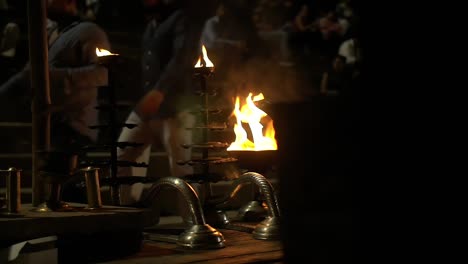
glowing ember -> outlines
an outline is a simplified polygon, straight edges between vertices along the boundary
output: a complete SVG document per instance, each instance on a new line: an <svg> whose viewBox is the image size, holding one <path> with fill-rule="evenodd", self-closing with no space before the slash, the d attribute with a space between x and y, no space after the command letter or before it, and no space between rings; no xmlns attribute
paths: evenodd
<svg viewBox="0 0 468 264"><path fill-rule="evenodd" d="M201 56L199 58L195 66L194 66L195 68L208 67L214 67L214 65L208 57L207 52L207 51L204 45L202 45L202 51L204 63L202 63Z"/></svg>
<svg viewBox="0 0 468 264"><path fill-rule="evenodd" d="M264 128L260 121L265 117L268 116L265 112L257 107L254 102L265 99L262 93L259 94L252 99L252 93L249 93L246 99L246 103L240 108L240 99L238 95L236 98L235 107L233 114L236 118L237 123L234 126L234 130L236 137L235 141L226 150L232 150L259 151L266 150L277 150L277 143L275 139L275 132L273 124L273 120L270 119ZM252 133L253 143L248 137L246 130L243 128L242 123L248 123Z"/></svg>
<svg viewBox="0 0 468 264"><path fill-rule="evenodd" d="M104 49L96 48L96 54L98 57L107 56L113 55L117 55L119 54L114 54L109 51Z"/></svg>

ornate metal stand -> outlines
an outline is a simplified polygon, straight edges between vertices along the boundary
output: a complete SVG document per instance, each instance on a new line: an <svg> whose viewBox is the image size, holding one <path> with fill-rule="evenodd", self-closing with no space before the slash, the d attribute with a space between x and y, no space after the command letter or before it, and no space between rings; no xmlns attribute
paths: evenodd
<svg viewBox="0 0 468 264"><path fill-rule="evenodd" d="M260 189L260 193L266 202L268 215L263 221L256 226L253 232L254 238L266 240L271 239L279 239L279 210L277 200L272 186L266 178L259 173L249 172L240 176L236 175L216 174L210 172L210 166L237 162L237 159L229 156L215 157L209 155L210 150L226 150L229 144L224 142L213 142L209 141L209 131L225 130L228 126L212 124L209 119L210 114L221 112L217 109L211 109L209 105L209 96L217 95L215 91L209 91L205 80L212 75L214 68L202 66L194 69L194 77L198 79L200 83L200 90L198 94L203 97L203 101L202 120L201 125L187 129L201 129L203 142L197 144L187 145L183 145L182 147L202 150L202 158L177 162L180 164L187 164L193 166L201 167L201 173L197 173L185 177L185 180L192 183L200 183L204 186L202 195L203 205L203 209L207 223L220 228L240 230L239 228L232 225L224 210L221 209L222 205L228 203L230 199L234 197L242 186L248 183L253 183ZM215 197L212 192L211 184L222 180L227 181L233 181L230 194L222 197ZM241 208L241 214L258 211L262 209L255 206Z"/></svg>
<svg viewBox="0 0 468 264"><path fill-rule="evenodd" d="M117 173L118 167L147 167L147 163L141 163L125 161L121 161L117 159L117 148L138 147L143 144L132 142L118 142L119 131L124 127L131 129L138 126L135 124L120 123L118 119L117 111L127 108L129 106L118 104L116 102L116 95L115 91L116 85L114 82L114 75L118 74L115 65L121 63L122 58L116 54L109 54L111 55L103 56L98 58L98 64L105 66L108 70L108 80L109 86L105 87L106 92L107 102L98 106L97 109L107 114L107 124L93 125L89 127L92 129L99 129L107 132L107 140L104 144L85 147L85 151L96 150L105 150L110 152L110 158L108 161L98 162L93 162L87 161L80 164L85 167L104 167L109 168L109 176L101 180L101 185L110 185L111 200L113 205L120 205L120 185L128 183L130 177L117 177ZM131 177L132 183L142 182L144 177Z"/></svg>
<svg viewBox="0 0 468 264"><path fill-rule="evenodd" d="M237 179L233 181L231 188L227 195L221 198L208 200L211 205L220 206L229 202L238 192L241 188L247 184L255 184L259 191L262 198L266 204L266 209L268 213L267 217L254 228L253 234L255 239L272 240L279 239L279 224L280 212L276 195L275 195L273 186L271 184L263 175L253 172L248 172L243 174ZM241 210L245 210L245 208L241 208Z"/></svg>
<svg viewBox="0 0 468 264"><path fill-rule="evenodd" d="M126 127L130 129L134 128L138 125L132 124L120 123L117 119L116 111L123 106L116 104L115 97L114 84L106 88L108 102L104 105L100 105L98 108L107 112L107 124L91 126L92 129L107 129L109 142L103 145L97 146L87 146L86 150L98 149L110 151L110 157L109 161L99 162L87 162L81 165L87 166L102 167L108 167L110 171L109 177L101 179L101 185L109 185L111 188L111 196L113 205L120 205L120 190L119 186L123 184L146 183L154 183L151 187L149 192L147 202L155 201L161 188L168 186L173 188L182 194L190 209L194 225L186 229L178 238L176 242L181 247L201 249L220 248L224 247L224 238L222 234L205 222L204 215L196 192L184 181L178 178L170 177L165 177L155 181L146 177L129 176L127 177L117 177L117 171L118 167L128 166L137 167L147 167L147 163L141 163L117 160L117 148L134 147L138 147L143 144L132 142L118 142L118 132L121 128ZM109 69L109 83L111 84L113 74L114 74L112 65L116 65L119 56L113 55L100 58L99 62ZM143 205L151 207L148 203ZM95 209L99 210L99 207Z"/></svg>
<svg viewBox="0 0 468 264"><path fill-rule="evenodd" d="M6 183L6 197L0 197L0 217L19 217L23 216L21 213L21 169L17 169L11 166L8 170L0 170L0 177L3 178L5 173ZM6 206L5 211L3 208L5 202Z"/></svg>
<svg viewBox="0 0 468 264"><path fill-rule="evenodd" d="M202 207L198 196L196 192L188 183L181 179L176 177L165 177L160 179L154 184L152 186L149 192L149 197L148 201L154 201L162 188L163 187L168 186L174 188L181 193L188 205L191 216L191 221L193 224L183 231L175 242L180 246L197 249L221 248L225 247L225 239L221 233L206 223Z"/></svg>

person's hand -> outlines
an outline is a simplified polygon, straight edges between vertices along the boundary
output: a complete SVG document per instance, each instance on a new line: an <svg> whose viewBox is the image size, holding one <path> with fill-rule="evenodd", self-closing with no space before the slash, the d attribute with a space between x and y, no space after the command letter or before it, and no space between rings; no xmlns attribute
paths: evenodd
<svg viewBox="0 0 468 264"><path fill-rule="evenodd" d="M164 95L161 91L157 90L151 90L141 99L140 99L135 108L135 111L139 117L143 120L147 120L153 117L158 111L160 107L160 106L164 99Z"/></svg>
<svg viewBox="0 0 468 264"><path fill-rule="evenodd" d="M19 26L15 23L9 23L4 27L3 34L3 39L1 39L0 47L0 51L2 52L16 47L19 40L20 35L20 31Z"/></svg>

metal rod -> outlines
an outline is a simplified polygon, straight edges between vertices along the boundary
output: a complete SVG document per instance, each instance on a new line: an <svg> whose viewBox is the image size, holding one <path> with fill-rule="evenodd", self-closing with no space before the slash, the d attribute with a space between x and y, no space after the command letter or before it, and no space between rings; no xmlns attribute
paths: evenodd
<svg viewBox="0 0 468 264"><path fill-rule="evenodd" d="M32 177L33 191L32 200L33 206L37 206L45 200L45 194L44 181L40 178L39 167L44 154L38 151L50 151L50 114L47 109L51 104L49 84L48 52L48 48L46 28L46 14L47 0L28 0L28 20L29 54L31 73L32 101Z"/></svg>
<svg viewBox="0 0 468 264"><path fill-rule="evenodd" d="M188 206L194 225L202 225L206 224L204 216L202 207L198 196L195 190L188 183L183 180L176 177L170 176L158 179L150 188L144 201L147 206L151 206L151 203L155 202L157 197L164 186L169 186L174 188L181 194Z"/></svg>
<svg viewBox="0 0 468 264"><path fill-rule="evenodd" d="M113 205L120 205L120 190L119 185L117 182L117 169L118 171L117 150L118 146L117 145L118 138L117 129L117 118L115 108L113 108L108 111L110 140L111 140L110 145L111 145L110 152L110 175L112 183L110 184L111 196ZM109 105L116 106L115 90L114 83L112 81L112 74L111 65L108 65L109 78L108 101Z"/></svg>
<svg viewBox="0 0 468 264"><path fill-rule="evenodd" d="M208 101L209 103L208 93L207 89L205 76L202 74L200 74L200 83L204 96L204 106L205 110L203 114L203 124L206 128L202 130L202 139L204 143L208 142L208 132L209 120ZM208 174L209 172L209 165L210 164L206 163L202 165L203 167L203 173ZM208 149L206 148L202 150L202 156L203 160L208 158Z"/></svg>
<svg viewBox="0 0 468 264"><path fill-rule="evenodd" d="M204 74L200 74L200 83L204 98L204 108L205 110L203 114L203 124L206 128L202 130L202 137L203 143L207 143L209 139L208 133L209 121L209 104L208 91L206 83L206 77ZM204 182L204 194L202 200L207 197L211 197L212 193L211 182ZM203 172L204 176L209 174L209 162L207 162L202 164ZM209 151L207 147L202 150L202 159L206 160L209 156Z"/></svg>

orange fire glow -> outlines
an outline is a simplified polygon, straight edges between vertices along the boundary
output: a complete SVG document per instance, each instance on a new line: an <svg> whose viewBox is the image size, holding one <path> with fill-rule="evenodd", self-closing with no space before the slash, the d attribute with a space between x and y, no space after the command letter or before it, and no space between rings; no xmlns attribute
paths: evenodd
<svg viewBox="0 0 468 264"><path fill-rule="evenodd" d="M96 48L96 55L99 57L106 56L115 55L119 55L117 54L111 53L111 52L105 49Z"/></svg>
<svg viewBox="0 0 468 264"><path fill-rule="evenodd" d="M265 129L260 121L269 115L255 105L255 102L265 99L262 93L260 93L252 98L253 93L249 93L246 99L246 103L240 107L240 99L238 95L236 98L235 107L233 114L236 118L237 123L234 126L234 130L236 137L235 141L226 149L231 150L259 151L266 150L277 150L277 143L275 137L275 131L272 118L269 120L265 127ZM248 123L252 134L253 142L248 138L247 131L243 128L242 123Z"/></svg>
<svg viewBox="0 0 468 264"><path fill-rule="evenodd" d="M204 62L204 64L202 64L201 56L199 57L197 62L195 66L194 66L195 68L208 67L214 67L214 65L208 57L207 52L207 51L204 45L202 45L202 51Z"/></svg>

